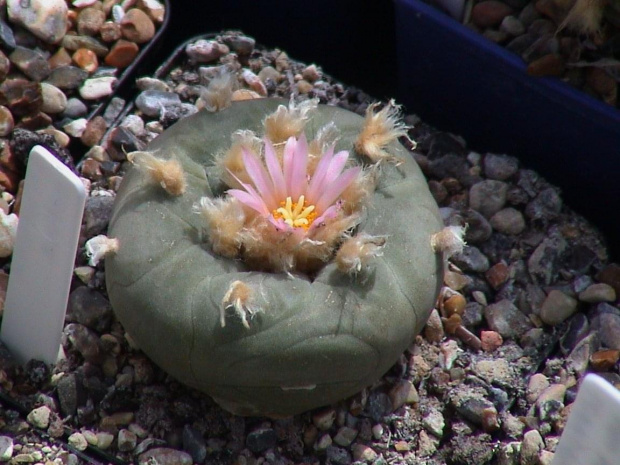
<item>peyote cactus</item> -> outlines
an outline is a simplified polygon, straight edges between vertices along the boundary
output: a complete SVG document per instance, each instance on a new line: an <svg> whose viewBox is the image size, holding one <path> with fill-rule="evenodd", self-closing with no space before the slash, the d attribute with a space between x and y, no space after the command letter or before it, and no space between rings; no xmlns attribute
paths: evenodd
<svg viewBox="0 0 620 465"><path fill-rule="evenodd" d="M342 109L310 102L290 107L277 98L237 102L217 113L202 111L175 124L150 144L147 152L130 154L135 167L129 168L117 197L108 233L115 253L106 259L106 279L110 300L121 323L144 352L175 378L212 396L224 408L239 415L289 415L338 401L370 385L386 372L425 324L442 282L444 258L430 238L442 228L437 206L416 163L395 139L406 132L389 107L378 113L372 105L366 119ZM161 174L173 172L175 181Z"/></svg>

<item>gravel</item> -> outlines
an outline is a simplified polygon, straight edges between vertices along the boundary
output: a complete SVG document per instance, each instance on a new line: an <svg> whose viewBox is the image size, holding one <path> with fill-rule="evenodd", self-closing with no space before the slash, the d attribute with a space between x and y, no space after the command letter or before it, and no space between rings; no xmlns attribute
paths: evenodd
<svg viewBox="0 0 620 465"><path fill-rule="evenodd" d="M615 300L620 288L620 266L610 263L604 241L595 228L568 208L557 189L509 154L474 153L461 138L428 126L414 115L405 115L417 146L412 153L427 177L446 224L468 225L466 238L470 246L449 264L444 285L429 325L381 380L348 400L290 418L280 419L235 417L219 408L209 397L182 386L141 354L111 312L105 289L104 264L89 267L83 248L79 249L62 344L65 356L49 373L33 362L24 369L15 365L6 351L0 351L0 381L2 391L26 410L4 399L0 409L0 457L17 462L87 463L85 457L97 455L104 462L179 464L206 463L359 463L476 464L533 464L550 462L584 374L596 370L614 385L619 385L620 311ZM293 61L283 51L259 48L251 37L227 32L190 45L166 68L140 82L136 106L126 110L119 127L111 128L77 168L91 191L80 244L106 228L114 195L124 174L127 143L140 148L201 103L200 95L218 68L225 65L236 73L239 89L299 100L314 97L362 114L372 99L361 91L334 81L316 65ZM157 108L150 100L160 98L175 111L142 111L141 105Z"/></svg>

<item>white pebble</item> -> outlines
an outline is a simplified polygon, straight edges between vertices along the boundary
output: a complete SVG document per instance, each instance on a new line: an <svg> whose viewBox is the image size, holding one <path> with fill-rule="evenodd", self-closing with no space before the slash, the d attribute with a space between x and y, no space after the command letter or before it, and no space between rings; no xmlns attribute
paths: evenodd
<svg viewBox="0 0 620 465"><path fill-rule="evenodd" d="M112 94L114 90L114 86L117 81L117 78L112 76L104 76L95 78L87 79L80 88L79 91L81 97L86 100L95 100Z"/></svg>
<svg viewBox="0 0 620 465"><path fill-rule="evenodd" d="M0 208L0 257L7 257L11 255L13 251L16 235L18 223L18 217L12 212L9 216Z"/></svg>
<svg viewBox="0 0 620 465"><path fill-rule="evenodd" d="M82 136L82 135L85 130L88 123L87 119L83 118L78 119L74 120L67 124L63 126L63 128L67 134L71 135L70 136L78 138Z"/></svg>

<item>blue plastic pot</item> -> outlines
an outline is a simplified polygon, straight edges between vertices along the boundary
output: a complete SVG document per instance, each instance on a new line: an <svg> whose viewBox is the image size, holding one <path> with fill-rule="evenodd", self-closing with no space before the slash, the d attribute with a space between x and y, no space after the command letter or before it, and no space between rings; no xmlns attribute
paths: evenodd
<svg viewBox="0 0 620 465"><path fill-rule="evenodd" d="M620 246L614 239L620 235L620 112L554 78L539 78L526 75L526 65L522 59L472 31L441 12L417 0L395 0L397 48L400 100L426 122L463 136L472 149L513 155L519 158L525 166L536 170L551 182L561 187L567 204L589 219L605 233L613 253L618 257Z"/></svg>

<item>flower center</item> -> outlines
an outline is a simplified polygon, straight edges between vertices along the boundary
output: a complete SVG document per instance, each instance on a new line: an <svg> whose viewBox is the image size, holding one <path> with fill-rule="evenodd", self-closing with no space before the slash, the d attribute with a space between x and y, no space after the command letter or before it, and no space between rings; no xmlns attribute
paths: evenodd
<svg viewBox="0 0 620 465"><path fill-rule="evenodd" d="M291 227L300 227L307 230L317 216L314 205L307 205L304 195L301 195L297 202L293 202L290 196L279 204L282 206L276 209L272 213L275 220L282 219Z"/></svg>

